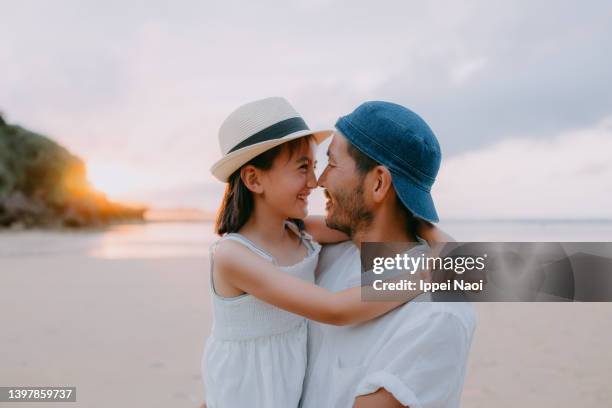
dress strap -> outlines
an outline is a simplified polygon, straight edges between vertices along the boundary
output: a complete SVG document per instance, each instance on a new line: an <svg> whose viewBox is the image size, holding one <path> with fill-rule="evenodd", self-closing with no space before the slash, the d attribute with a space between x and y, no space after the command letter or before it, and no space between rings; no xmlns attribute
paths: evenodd
<svg viewBox="0 0 612 408"><path fill-rule="evenodd" d="M214 258L214 254L216 247L220 241L221 240L219 240L210 245L209 250L209 261L210 267L209 265L210 288L213 294L217 296L221 296L219 295L218 295L215 289L213 276Z"/></svg>
<svg viewBox="0 0 612 408"><path fill-rule="evenodd" d="M308 247L311 253L315 251L317 245L311 235L304 231L301 231L303 241Z"/></svg>
<svg viewBox="0 0 612 408"><path fill-rule="evenodd" d="M245 246L258 255L271 262L276 265L276 261L272 255L256 246L254 243L242 235L237 233L227 233L209 247L210 274L210 287L214 295L222 298L226 298L217 293L215 289L213 276L214 260L214 253L216 248L219 243L225 240L232 240L240 243ZM246 295L246 294L234 297L226 299L234 299L242 297Z"/></svg>
<svg viewBox="0 0 612 408"><path fill-rule="evenodd" d="M307 249L309 254L315 251L315 247L312 236L307 233L302 229L301 231L295 223L290 221L286 221L285 224L288 228L290 230L298 236L300 240L304 245Z"/></svg>
<svg viewBox="0 0 612 408"><path fill-rule="evenodd" d="M264 250L260 248L254 243L250 240L244 236L238 233L228 233L219 240L218 242L225 240L232 240L238 242L242 244L254 252L272 263L276 264L276 260L271 254Z"/></svg>

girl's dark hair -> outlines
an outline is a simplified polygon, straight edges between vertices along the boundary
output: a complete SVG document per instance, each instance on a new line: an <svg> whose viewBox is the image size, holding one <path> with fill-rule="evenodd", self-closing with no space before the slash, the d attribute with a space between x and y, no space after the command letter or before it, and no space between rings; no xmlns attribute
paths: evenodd
<svg viewBox="0 0 612 408"><path fill-rule="evenodd" d="M254 201L253 194L245 185L240 176L241 169L247 165L252 165L256 168L263 170L267 170L271 169L275 159L286 149L290 158L304 147L309 145L313 137L310 135L305 137L301 137L282 144L264 152L249 161L242 166L231 175L228 180L221 206L218 211L215 226L215 231L218 235L222 235L226 233L238 232L251 216L254 208ZM302 231L304 225L302 220L292 219Z"/></svg>

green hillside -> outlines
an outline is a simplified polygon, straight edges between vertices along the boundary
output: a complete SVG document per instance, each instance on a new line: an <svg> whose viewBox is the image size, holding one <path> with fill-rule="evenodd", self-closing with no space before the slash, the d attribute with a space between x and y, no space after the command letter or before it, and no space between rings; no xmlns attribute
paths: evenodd
<svg viewBox="0 0 612 408"><path fill-rule="evenodd" d="M18 126L7 124L0 115L0 227L20 226L27 227L41 226L62 227L97 226L119 221L136 220L143 220L145 208L133 208L109 201L104 194L96 191L89 184L86 177L86 167L83 161L49 138Z"/></svg>

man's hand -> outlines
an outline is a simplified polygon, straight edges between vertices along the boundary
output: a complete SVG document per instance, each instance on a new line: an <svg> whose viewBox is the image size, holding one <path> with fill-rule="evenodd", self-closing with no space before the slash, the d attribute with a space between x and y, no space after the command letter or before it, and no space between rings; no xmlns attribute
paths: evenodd
<svg viewBox="0 0 612 408"><path fill-rule="evenodd" d="M376 392L369 394L360 396L356 398L354 403L353 408L398 408L405 407L394 398L392 394L388 392L383 388L379 388Z"/></svg>

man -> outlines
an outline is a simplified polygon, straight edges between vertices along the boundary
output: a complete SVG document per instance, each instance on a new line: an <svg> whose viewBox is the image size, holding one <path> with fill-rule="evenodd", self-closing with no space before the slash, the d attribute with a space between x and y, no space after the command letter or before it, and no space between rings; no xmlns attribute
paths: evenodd
<svg viewBox="0 0 612 408"><path fill-rule="evenodd" d="M302 408L341 407L459 407L468 354L475 326L474 312L470 304L463 302L450 303L432 302L427 293L375 320L357 326L334 326L309 322L308 366L301 402ZM367 102L337 121L335 134L328 150L329 163L319 180L328 200L326 206L326 222L329 227L348 233L352 241L325 247L319 261L317 284L336 292L360 284L360 264L359 249L362 242L397 242L418 241L415 231L416 219L437 222L438 218L430 192L440 165L440 149L437 140L428 125L416 114L402 106L385 102Z"/></svg>

